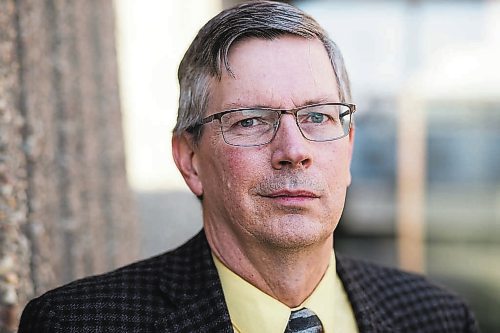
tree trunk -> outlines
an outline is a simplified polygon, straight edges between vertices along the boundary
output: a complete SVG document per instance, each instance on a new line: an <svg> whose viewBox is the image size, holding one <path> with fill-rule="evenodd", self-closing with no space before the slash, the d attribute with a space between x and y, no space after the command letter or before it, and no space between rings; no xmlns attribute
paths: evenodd
<svg viewBox="0 0 500 333"><path fill-rule="evenodd" d="M61 284L86 275L103 272L137 258L138 246L136 227L136 216L126 178L116 61L113 8L111 1L61 0L0 0L0 333L15 332L21 310L27 300Z"/></svg>

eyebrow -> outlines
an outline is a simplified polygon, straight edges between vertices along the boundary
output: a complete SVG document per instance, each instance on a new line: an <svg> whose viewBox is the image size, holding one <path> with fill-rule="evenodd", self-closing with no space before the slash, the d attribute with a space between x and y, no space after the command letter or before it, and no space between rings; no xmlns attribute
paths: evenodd
<svg viewBox="0 0 500 333"><path fill-rule="evenodd" d="M224 110L234 109L247 108L263 108L266 106L258 105L245 105L235 102L231 103L228 103L223 105L222 108Z"/></svg>
<svg viewBox="0 0 500 333"><path fill-rule="evenodd" d="M266 105L260 104L246 105L235 102L231 102L223 105L223 110L240 109L244 109L260 108L269 109L280 109L283 107L277 107ZM325 97L318 97L320 98L309 99L305 101L299 105L297 105L293 108L299 108L304 106L318 104L328 102L339 102L337 101L331 101L331 98Z"/></svg>
<svg viewBox="0 0 500 333"><path fill-rule="evenodd" d="M318 97L320 98L306 100L301 106L305 106L310 105L323 103L330 102L337 102L335 101L330 100L330 98L326 97Z"/></svg>

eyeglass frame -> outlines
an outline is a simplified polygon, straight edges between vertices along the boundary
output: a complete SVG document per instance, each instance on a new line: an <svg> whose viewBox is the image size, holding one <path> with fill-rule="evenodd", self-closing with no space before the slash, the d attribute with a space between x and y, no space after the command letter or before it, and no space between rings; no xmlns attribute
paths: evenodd
<svg viewBox="0 0 500 333"><path fill-rule="evenodd" d="M252 147L265 145L271 142L275 137L280 125L281 117L285 114L293 115L297 126L302 136L307 140L313 142L327 142L341 139L347 136L352 128L353 124L353 115L356 110L356 105L351 103L333 102L327 102L323 103L319 103L306 105L296 108L286 109L282 109L259 107L248 107L225 110L206 117L196 124L189 127L187 131L192 133L196 129L215 120L218 120L221 128L221 132L225 143L232 146L241 147ZM248 110L263 110L279 112L279 116L277 122L274 127L274 132L269 141L259 144L243 145L230 143L226 140L222 126L221 118L226 114L239 111L245 111ZM347 107L349 110L339 115L340 119L348 114L350 115L350 119L348 131L342 136L326 140L313 140L306 137L301 128L298 122L297 113L301 110L312 107L321 106L325 106L328 105L338 105Z"/></svg>

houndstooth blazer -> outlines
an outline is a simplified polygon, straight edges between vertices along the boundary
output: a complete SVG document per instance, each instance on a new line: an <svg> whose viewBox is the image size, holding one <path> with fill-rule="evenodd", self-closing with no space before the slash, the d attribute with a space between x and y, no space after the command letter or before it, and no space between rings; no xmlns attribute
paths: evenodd
<svg viewBox="0 0 500 333"><path fill-rule="evenodd" d="M19 333L43 333L182 332L233 332L218 275L212 260L205 234L202 230L198 235L174 251L133 264L103 275L82 279L51 291L31 301L26 307L22 315ZM431 284L422 277L338 256L337 261L337 270L346 290L354 311L360 333L377 332L440 332L478 332L474 317L463 302L458 297Z"/></svg>

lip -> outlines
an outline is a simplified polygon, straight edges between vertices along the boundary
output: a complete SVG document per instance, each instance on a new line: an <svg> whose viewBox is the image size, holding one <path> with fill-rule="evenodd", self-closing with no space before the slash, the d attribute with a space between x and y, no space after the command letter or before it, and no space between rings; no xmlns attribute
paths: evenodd
<svg viewBox="0 0 500 333"><path fill-rule="evenodd" d="M314 200L319 198L319 195L313 192L306 190L279 190L281 191L276 191L268 194L262 195L266 198L271 200L277 204L288 206L298 206L306 204Z"/></svg>
<svg viewBox="0 0 500 333"><path fill-rule="evenodd" d="M306 190L279 190L281 191L276 191L271 193L265 196L272 198L319 198L319 195L318 195L313 192Z"/></svg>

